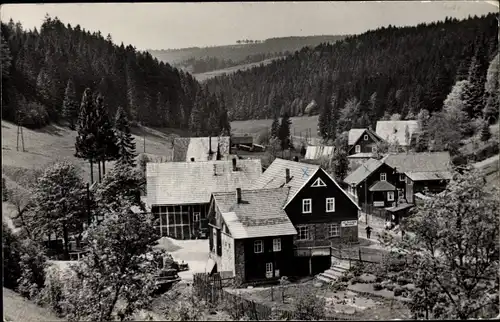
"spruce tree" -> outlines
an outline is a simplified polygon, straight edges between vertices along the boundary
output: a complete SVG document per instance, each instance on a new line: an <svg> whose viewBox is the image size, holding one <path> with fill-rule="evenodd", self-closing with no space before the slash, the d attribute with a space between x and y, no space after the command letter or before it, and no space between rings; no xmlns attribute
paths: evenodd
<svg viewBox="0 0 500 322"><path fill-rule="evenodd" d="M78 134L76 138L75 147L75 157L84 159L89 161L91 173L91 183L93 183L93 164L97 159L97 155L96 126L96 116L94 103L91 90L88 87L83 94L77 126L77 130Z"/></svg>
<svg viewBox="0 0 500 322"><path fill-rule="evenodd" d="M114 131L104 104L104 97L99 94L96 99L95 107L96 109L96 131L97 149L98 161L102 163L103 169L103 174L105 174L105 162L108 161L115 160L118 156L118 148ZM98 179L101 181L101 178Z"/></svg>
<svg viewBox="0 0 500 322"><path fill-rule="evenodd" d="M135 143L130 131L130 126L125 110L120 106L117 111L115 122L115 126L117 142L118 150L118 156L117 163L121 165L127 165L135 168L136 147Z"/></svg>
<svg viewBox="0 0 500 322"><path fill-rule="evenodd" d="M499 55L497 54L491 62L488 68L486 78L484 103L485 107L483 111L484 118L491 124L495 122L498 118L500 99L499 101L500 95L499 70Z"/></svg>
<svg viewBox="0 0 500 322"><path fill-rule="evenodd" d="M63 104L62 113L63 113L63 117L68 123L70 129L75 131L75 127L78 116L78 104L76 99L76 95L74 86L73 82L70 78L67 83Z"/></svg>
<svg viewBox="0 0 500 322"><path fill-rule="evenodd" d="M271 127L271 138L277 138L279 137L280 121L279 123L278 113L275 112L274 115L273 121Z"/></svg>
<svg viewBox="0 0 500 322"><path fill-rule="evenodd" d="M468 79L469 83L464 92L464 98L466 106L466 110L470 117L480 117L484 108L483 100L486 80L486 73L488 67L485 54L482 46L478 45L474 56L472 59L469 69Z"/></svg>
<svg viewBox="0 0 500 322"><path fill-rule="evenodd" d="M331 137L330 129L331 119L331 106L325 96L325 102L321 106L320 112L318 120L318 134L322 137L324 141L328 141Z"/></svg>
<svg viewBox="0 0 500 322"><path fill-rule="evenodd" d="M228 115L227 107L225 102L224 95L225 94L221 93L218 100L219 114L219 128L221 133L220 134L222 135L229 136L231 132L231 127Z"/></svg>
<svg viewBox="0 0 500 322"><path fill-rule="evenodd" d="M329 128L329 138L334 142L337 136L337 125L340 112L339 106L340 104L340 100L338 99L338 95L332 95L330 102L331 106L331 110L330 121L328 128Z"/></svg>
<svg viewBox="0 0 500 322"><path fill-rule="evenodd" d="M282 118L281 123L279 129L279 133L278 138L279 138L282 150L284 150L290 147L290 133L291 123L292 123L288 114L288 113L285 112Z"/></svg>

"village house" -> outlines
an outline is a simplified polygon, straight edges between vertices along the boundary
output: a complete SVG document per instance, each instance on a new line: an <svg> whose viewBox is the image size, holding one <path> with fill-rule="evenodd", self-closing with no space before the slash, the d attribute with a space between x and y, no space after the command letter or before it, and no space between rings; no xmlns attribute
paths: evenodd
<svg viewBox="0 0 500 322"><path fill-rule="evenodd" d="M230 157L230 136L225 137L185 137L175 138L173 142L173 152L171 158L173 162L191 162L221 160L228 160Z"/></svg>
<svg viewBox="0 0 500 322"><path fill-rule="evenodd" d="M237 188L247 189L253 185L262 172L261 159L239 160L233 159L228 161L180 162L154 163L148 163L146 172L147 180L147 206L156 219L156 230L160 235L180 239L190 239L206 235L208 226L207 215L211 194L215 192L233 191Z"/></svg>
<svg viewBox="0 0 500 322"><path fill-rule="evenodd" d="M405 150L408 150L411 144L414 134L419 131L419 125L418 121L414 120L403 120L395 121L389 120L387 121L377 121L376 128L376 134L382 139L389 143L391 150L390 152L401 152Z"/></svg>
<svg viewBox="0 0 500 322"><path fill-rule="evenodd" d="M212 232L209 237L210 257L208 267L208 271L230 272L235 278L237 285L253 282L276 280L283 276L289 276L293 273L293 264L294 252L293 237L297 232L283 208L287 200L289 188L284 188L252 190L242 190L238 188L232 192L218 192L213 194L210 205L209 225Z"/></svg>
<svg viewBox="0 0 500 322"><path fill-rule="evenodd" d="M444 190L448 182L451 178L451 158L449 152L443 152L406 153L392 154L387 154L381 161L393 168L399 174L401 183L404 176L405 188L405 198L408 203L415 203L415 194L420 193L425 194L426 190L432 193L438 193Z"/></svg>
<svg viewBox="0 0 500 322"><path fill-rule="evenodd" d="M358 234L357 221L359 208L356 203L339 185L333 178L318 165L280 159L278 157L259 178L253 186L253 189L263 189L289 187L290 191L284 209L289 218L296 228L298 233L294 238L295 252L295 264L298 271L312 274L330 267L331 259L329 255L330 245L337 244L341 241L349 240L357 243Z"/></svg>
<svg viewBox="0 0 500 322"><path fill-rule="evenodd" d="M451 177L450 168L450 156L448 152L432 152L430 153L407 153L389 154L380 160L370 159L347 176L344 181L348 186L348 192L355 197L359 204L366 212L377 213L384 218L385 210L394 215L393 221L397 224L400 217L406 215L406 211L415 205L415 197L424 198L424 191L437 192L444 190L448 181ZM375 211L378 207L381 211Z"/></svg>
<svg viewBox="0 0 500 322"><path fill-rule="evenodd" d="M346 242L355 243L359 240L357 222L359 208L356 203L336 182L332 177L317 165L285 160L277 158L258 179L249 191L241 192L241 203L238 203L238 193L223 199L223 194L214 193L210 210L210 247L213 259L223 271L234 266L228 256L234 255L224 255L224 245L217 250L219 236L224 230L224 225L228 227L231 235L231 227L251 227L257 224L263 233L245 242L235 242L248 246L239 246L240 251L244 249L245 253L254 249L250 246L257 240L262 240L265 249L270 249L276 235L281 236L282 247L287 249L283 256L289 251L289 247L293 245L293 258L282 258L279 263L280 275L288 274L297 276L313 275L331 267L331 246ZM252 263L241 263L242 267L233 270L233 274L241 274L239 280L261 279L267 271L266 279L276 278L276 272L272 276L269 261L257 264L255 255L248 255ZM292 235L292 229L281 230L274 226L293 227L297 232ZM280 220L270 219L266 221L261 218L263 213L269 214L269 218L281 218ZM251 202L259 204L259 197L263 201L260 207L250 206ZM293 264L286 268L281 265L293 260ZM252 265L256 266L257 272L252 271ZM244 271L243 267L249 267L250 271ZM274 233L263 232L269 230ZM286 222L283 215L287 216ZM244 235L238 239L243 239Z"/></svg>
<svg viewBox="0 0 500 322"><path fill-rule="evenodd" d="M239 136L233 136L230 138L231 144L231 149L237 150L242 148L248 150L252 148L254 142L253 141L253 136L249 135L241 135Z"/></svg>
<svg viewBox="0 0 500 322"><path fill-rule="evenodd" d="M378 134L368 128L363 128L359 129L351 129L348 133L348 148L347 153L349 156L359 154L371 154L376 152L376 147L378 143L383 140Z"/></svg>

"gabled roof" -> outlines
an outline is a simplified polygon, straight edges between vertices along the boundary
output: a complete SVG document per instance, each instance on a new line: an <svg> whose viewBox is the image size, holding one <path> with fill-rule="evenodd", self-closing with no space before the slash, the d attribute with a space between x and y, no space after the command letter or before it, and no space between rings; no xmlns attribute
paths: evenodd
<svg viewBox="0 0 500 322"><path fill-rule="evenodd" d="M279 188L285 186L290 188L289 201L293 195L294 196L311 177L320 169L320 165L315 165L276 158L273 162L258 179L253 186L253 189L260 189ZM286 173L285 169L289 169L291 180L286 184Z"/></svg>
<svg viewBox="0 0 500 322"><path fill-rule="evenodd" d="M381 161L387 164L400 173L417 172L442 172L451 170L451 158L449 152L425 152L421 153L407 153L389 154L382 159Z"/></svg>
<svg viewBox="0 0 500 322"><path fill-rule="evenodd" d="M407 120L405 121L378 121L376 125L376 134L380 137L385 140L389 143L393 143L397 140L400 146L407 146L411 143L406 141L406 127L408 127L408 131L411 139L412 134L418 131L419 126L417 120Z"/></svg>
<svg viewBox="0 0 500 322"><path fill-rule="evenodd" d="M370 187L369 190L370 191L374 192L375 191L395 191L396 189L396 187L390 183L386 181L378 181Z"/></svg>
<svg viewBox="0 0 500 322"><path fill-rule="evenodd" d="M380 161L376 159L370 159L361 165L354 171L347 176L344 180L344 182L350 185L357 185L367 178L367 177L375 171L381 166L384 164Z"/></svg>
<svg viewBox="0 0 500 322"><path fill-rule="evenodd" d="M173 161L180 162L191 161L191 157L195 159L195 162L204 161L215 160L218 148L220 153L223 156L229 153L230 145L230 137L202 137L180 138L174 138L174 146ZM208 154L211 146L212 155Z"/></svg>
<svg viewBox="0 0 500 322"><path fill-rule="evenodd" d="M306 150L305 159L311 159L316 160L314 159L319 159L322 157L328 157L334 154L334 146L307 146Z"/></svg>
<svg viewBox="0 0 500 322"><path fill-rule="evenodd" d="M365 132L372 140L376 141L380 141L384 138L382 138L373 131L368 128L363 128L361 129L353 129L349 130L348 137L348 146L353 146L362 136Z"/></svg>
<svg viewBox="0 0 500 322"><path fill-rule="evenodd" d="M206 203L210 202L210 197L213 192L222 191L232 191L238 188L247 189L252 186L262 173L261 159L249 159L247 160L238 160L237 165L238 171L233 171L232 165L232 161L169 162L165 163L147 163L147 200L148 205L173 205Z"/></svg>
<svg viewBox="0 0 500 322"><path fill-rule="evenodd" d="M292 161L276 158L273 162L256 182L253 186L253 189L263 189L272 188L289 187L290 191L288 197L285 207L310 180L315 175L317 171L323 171L337 187L342 192L359 208L357 204L349 194L341 188L337 182L325 171L318 165ZM291 180L286 184L286 169L289 169Z"/></svg>
<svg viewBox="0 0 500 322"><path fill-rule="evenodd" d="M219 209L223 219L228 228L231 235L234 239L254 238L261 237L291 235L295 235L297 232L284 210L284 206L288 197L289 192L289 188L276 188L274 189L246 190L241 190L241 203L237 203L236 190L231 192L218 192L213 194L214 202Z"/></svg>

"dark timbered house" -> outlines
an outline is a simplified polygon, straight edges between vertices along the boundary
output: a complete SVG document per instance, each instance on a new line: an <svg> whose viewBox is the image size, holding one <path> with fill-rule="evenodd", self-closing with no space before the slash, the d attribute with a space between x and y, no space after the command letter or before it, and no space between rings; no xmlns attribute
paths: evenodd
<svg viewBox="0 0 500 322"><path fill-rule="evenodd" d="M383 140L380 136L370 129L366 128L360 129L351 129L348 134L348 155L351 155L363 153L375 153L377 143Z"/></svg>

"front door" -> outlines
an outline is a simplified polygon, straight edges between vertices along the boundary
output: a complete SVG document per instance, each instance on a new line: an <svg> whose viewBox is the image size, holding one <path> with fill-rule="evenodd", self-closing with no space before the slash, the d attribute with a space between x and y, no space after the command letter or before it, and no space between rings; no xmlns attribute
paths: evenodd
<svg viewBox="0 0 500 322"><path fill-rule="evenodd" d="M266 263L266 278L272 278L273 276L273 264L271 261L270 263Z"/></svg>

